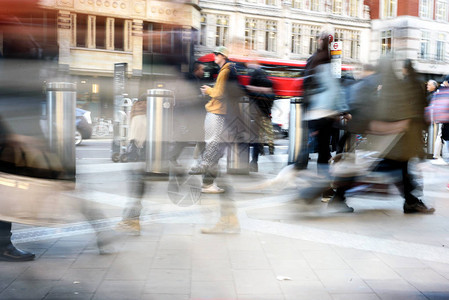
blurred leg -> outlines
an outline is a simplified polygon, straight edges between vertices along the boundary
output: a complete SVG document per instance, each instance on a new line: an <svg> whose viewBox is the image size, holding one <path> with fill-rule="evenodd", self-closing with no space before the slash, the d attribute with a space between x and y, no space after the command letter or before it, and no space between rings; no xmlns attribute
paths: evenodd
<svg viewBox="0 0 449 300"><path fill-rule="evenodd" d="M12 224L9 222L0 221L0 248L1 248L5 247L11 243L11 230Z"/></svg>

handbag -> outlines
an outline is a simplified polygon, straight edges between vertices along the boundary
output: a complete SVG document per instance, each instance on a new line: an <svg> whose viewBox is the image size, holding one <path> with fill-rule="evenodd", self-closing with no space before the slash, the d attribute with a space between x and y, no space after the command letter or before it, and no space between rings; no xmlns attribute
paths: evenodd
<svg viewBox="0 0 449 300"><path fill-rule="evenodd" d="M6 173L32 177L51 179L62 179L64 174L64 169L57 155L55 154L35 146L24 143L5 142L0 145L0 171Z"/></svg>
<svg viewBox="0 0 449 300"><path fill-rule="evenodd" d="M449 123L449 87L444 87L434 94L432 98L429 106L425 108L425 117L428 122L435 123Z"/></svg>
<svg viewBox="0 0 449 300"><path fill-rule="evenodd" d="M67 180L59 180L64 178L64 169L57 154L50 152L33 140L25 142L5 137L0 144L0 192L2 196L0 203L0 220L39 226L49 226L65 224L71 221L81 221L83 218L81 206L86 204L79 199L69 195L75 189L75 182Z"/></svg>
<svg viewBox="0 0 449 300"><path fill-rule="evenodd" d="M403 133L397 133L399 134L379 135L367 134L365 138L369 141L366 150L359 150L353 149L353 152L342 153L337 155L330 160L329 172L332 177L337 178L348 178L364 176L370 173L390 150L392 149L397 142L403 135Z"/></svg>

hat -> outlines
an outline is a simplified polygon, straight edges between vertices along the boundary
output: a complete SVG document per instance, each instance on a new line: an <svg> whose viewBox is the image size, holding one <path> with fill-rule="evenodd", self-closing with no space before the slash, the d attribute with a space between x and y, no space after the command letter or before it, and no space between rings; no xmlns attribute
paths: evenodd
<svg viewBox="0 0 449 300"><path fill-rule="evenodd" d="M226 57L228 57L229 53L228 49L227 48L223 46L220 46L216 48L213 53L216 54L220 54Z"/></svg>

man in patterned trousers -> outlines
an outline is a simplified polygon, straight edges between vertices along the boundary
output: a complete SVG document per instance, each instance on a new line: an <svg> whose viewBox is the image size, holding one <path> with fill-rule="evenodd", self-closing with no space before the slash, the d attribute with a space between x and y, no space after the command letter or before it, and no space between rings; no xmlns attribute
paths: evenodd
<svg viewBox="0 0 449 300"><path fill-rule="evenodd" d="M201 163L196 167L192 167L188 174L197 175L203 174L203 183L202 192L212 194L220 194L225 192L225 190L217 186L214 182L218 174L218 164L220 159L223 155L226 148L226 130L233 107L238 100L240 89L236 84L236 73L234 65L228 61L228 50L224 47L219 47L214 51L215 57L215 62L220 68L214 88L205 85L201 87L201 91L212 98L205 106L207 112L204 125L205 129L205 140L206 144ZM202 233L236 233L240 231L240 226L236 214L232 199L228 196L224 195L220 202L221 217L217 224L212 228L202 229ZM225 193L229 194L229 190Z"/></svg>

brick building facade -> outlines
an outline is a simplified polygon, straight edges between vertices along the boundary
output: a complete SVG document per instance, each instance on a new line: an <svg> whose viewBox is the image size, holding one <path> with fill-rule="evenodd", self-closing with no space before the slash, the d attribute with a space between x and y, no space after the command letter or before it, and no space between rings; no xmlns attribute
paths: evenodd
<svg viewBox="0 0 449 300"><path fill-rule="evenodd" d="M413 60L419 73L423 74L428 78L434 78L439 80L442 75L449 73L449 59L447 45L449 34L448 11L449 1L445 0L366 0L365 2L370 8L372 24L370 59L373 63L383 54L392 53L396 59L400 60L407 59Z"/></svg>

